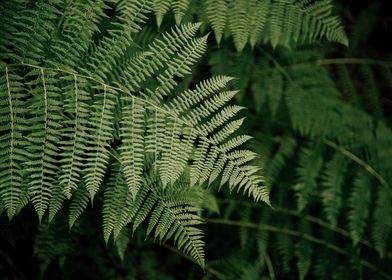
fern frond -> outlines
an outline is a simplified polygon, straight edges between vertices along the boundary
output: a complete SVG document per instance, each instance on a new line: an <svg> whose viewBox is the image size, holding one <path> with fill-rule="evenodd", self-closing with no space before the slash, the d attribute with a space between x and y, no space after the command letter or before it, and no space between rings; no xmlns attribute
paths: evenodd
<svg viewBox="0 0 392 280"><path fill-rule="evenodd" d="M204 243L201 239L203 236L202 230L194 227L203 223L201 218L195 214L199 208L192 206L192 205L196 198L192 196L187 196L187 193L174 189L171 190L166 188L168 190L163 193L156 193L154 194L161 198L157 203L151 214L147 230L147 235L154 230L154 237L164 242L172 237L178 248L193 257L201 267L204 267Z"/></svg>
<svg viewBox="0 0 392 280"><path fill-rule="evenodd" d="M163 186L165 187L169 184L175 183L180 177L180 176L186 167L187 161L192 153L193 144L196 138L195 129L183 130L179 124L176 119L167 118L166 125L167 129L163 139L164 139L162 147L162 156L157 162L158 166L160 166L159 171L160 177L162 181ZM181 133L183 136L183 141L180 140Z"/></svg>
<svg viewBox="0 0 392 280"><path fill-rule="evenodd" d="M126 251L131 239L131 230L128 228L126 227L122 229L117 238L115 244L117 251L118 254L121 260L124 261Z"/></svg>
<svg viewBox="0 0 392 280"><path fill-rule="evenodd" d="M277 235L276 238L275 244L276 248L276 251L279 255L280 259L281 267L285 272L289 272L290 270L290 263L293 257L294 251L294 247L293 240L289 237L285 235Z"/></svg>
<svg viewBox="0 0 392 280"><path fill-rule="evenodd" d="M268 1L264 1L252 0L248 1L238 0L234 0L229 2L228 11L228 27L232 33L235 46L238 51L242 51L248 41L249 41L252 47L254 47L260 36L264 27L268 17L269 7L272 4Z"/></svg>
<svg viewBox="0 0 392 280"><path fill-rule="evenodd" d="M196 63L204 52L205 52L206 48L207 39L208 35L200 38L193 39L187 44L183 46L177 57L175 57L167 63L167 67L163 74L161 74L157 77L158 85L150 94L152 98L162 99L163 96L167 96L171 92L177 84L173 78L178 77L182 78L186 75L191 74L190 66ZM145 88L148 93L150 92L149 88Z"/></svg>
<svg viewBox="0 0 392 280"><path fill-rule="evenodd" d="M312 255L313 251L312 246L310 242L303 241L299 241L295 246L295 255L297 258L297 266L299 274L299 279L304 280L307 275L311 267L312 263ZM300 230L306 234L310 234L311 228L310 224L306 221L302 221L300 225Z"/></svg>
<svg viewBox="0 0 392 280"><path fill-rule="evenodd" d="M88 138L89 108L88 103L90 99L90 95L86 90L86 81L81 79L76 76L71 77L65 77L63 82L67 81L71 83L64 88L64 95L68 97L64 100L65 113L71 118L64 122L65 127L63 128L61 133L64 140L60 143L62 151L62 157L60 171L63 174L59 176L60 183L64 187L64 192L69 199L72 192L77 189L77 185L78 185L83 167L83 160L86 150L85 144Z"/></svg>
<svg viewBox="0 0 392 280"><path fill-rule="evenodd" d="M109 160L109 149L113 136L113 111L115 104L114 97L116 93L113 89L104 86L102 91L102 87L98 88L101 95L92 105L91 120L92 125L89 131L89 139L86 146L86 162L85 167L83 170L85 183L92 199L102 182Z"/></svg>
<svg viewBox="0 0 392 280"><path fill-rule="evenodd" d="M217 42L220 44L226 25L227 17L227 13L228 9L226 0L206 0L205 3L205 8L208 19L211 23L213 31L214 31Z"/></svg>
<svg viewBox="0 0 392 280"><path fill-rule="evenodd" d="M392 224L392 207L391 200L392 202L391 192L383 186L380 186L378 189L376 205L373 215L373 219L372 236L376 247L379 253L381 258L385 256L385 252L387 247L391 240Z"/></svg>
<svg viewBox="0 0 392 280"><path fill-rule="evenodd" d="M114 28L110 32L112 36L105 36L98 44L91 47L90 54L86 63L86 69L83 70L90 76L96 77L96 78L107 81L111 73L116 67L118 63L125 55L129 48L133 46L133 35L141 30L140 24L142 24L148 18L144 15L149 12L150 6L151 4L149 0L139 1L134 0L130 1L124 1L119 3L118 10L120 24L116 25L119 28Z"/></svg>
<svg viewBox="0 0 392 280"><path fill-rule="evenodd" d="M270 19L267 25L266 37L271 43L274 48L279 44L285 46L289 46L293 43L312 42L318 39L325 38L329 41L340 43L347 46L348 40L346 35L338 18L334 16L331 16L332 8L331 0L322 0L314 2L306 1L299 1L289 0L291 1L274 2L270 8Z"/></svg>
<svg viewBox="0 0 392 280"><path fill-rule="evenodd" d="M131 29L133 33L137 33L142 29L141 26L148 19L145 14L149 13L151 10L152 0L120 0L116 7L116 10L119 14L118 19L123 25L125 29Z"/></svg>
<svg viewBox="0 0 392 280"><path fill-rule="evenodd" d="M34 79L29 83L32 88L32 102L28 110L36 114L29 118L28 122L29 126L29 135L26 137L29 143L26 149L29 153L29 160L25 163L27 172L29 173L29 193L38 215L40 222L48 206L55 179L55 175L58 169L57 162L55 158L59 151L57 144L60 140L60 132L61 126L60 122L62 118L59 114L60 110L61 112L59 98L60 90L55 84L58 78L52 73L45 73L43 69L30 71L28 75Z"/></svg>
<svg viewBox="0 0 392 280"><path fill-rule="evenodd" d="M120 232L128 223L132 222L134 231L147 217L149 221L147 231L147 236L154 231L154 237L165 243L168 239L172 238L180 250L190 255L203 267L204 261L204 243L201 239L203 235L201 230L195 227L203 222L197 214L199 208L193 205L199 204L194 192L181 185L171 185L164 188L160 186L154 181L144 182L143 186L134 199L129 200L130 193L124 181L121 177L121 172L118 172L117 179L112 179L105 194L103 213L104 221L104 229L105 241L109 238L112 231L116 241ZM114 209L113 202L116 206Z"/></svg>
<svg viewBox="0 0 392 280"><path fill-rule="evenodd" d="M41 224L35 240L34 249L34 253L40 261L40 271L42 275L43 275L47 268L53 260L58 259L64 259L70 254L74 251L72 240L68 234L64 229L64 225L58 222L51 224ZM66 234L65 236L64 231Z"/></svg>
<svg viewBox="0 0 392 280"><path fill-rule="evenodd" d="M169 62L174 54L180 51L184 45L188 44L191 39L193 39L201 24L195 24L191 23L189 24L185 24L178 27L177 26L169 32L165 32L162 36L162 38L155 39L149 46L146 52L142 53L128 63L124 68L123 74L119 79L122 85L129 89L132 92L136 92L140 87L140 85L152 76L153 76Z"/></svg>
<svg viewBox="0 0 392 280"><path fill-rule="evenodd" d="M16 214L18 206L21 204L23 183L23 162L26 161L27 155L24 149L24 145L25 141L23 137L23 131L26 129L27 121L24 116L26 111L23 105L23 85L21 82L22 78L16 74L9 71L8 66L1 69L4 74L0 79L0 133L1 137L0 148L0 200L4 206L10 219Z"/></svg>
<svg viewBox="0 0 392 280"><path fill-rule="evenodd" d="M205 10L196 10L195 12L199 17L209 22L212 26L218 45L226 29L228 34L233 36L234 43L238 51L242 50L248 42L253 46L260 41L271 44L274 48L279 45L287 47L291 47L324 39L333 42L337 42L347 46L348 40L338 17L332 15L333 4L331 0L306 1L288 0L283 1L257 0L225 0L211 1L207 0L202 7ZM170 1L154 0L153 10L155 14L158 27L160 27L164 16L169 10L171 5L174 9L177 24L181 21L183 10L189 5L189 0L176 0Z"/></svg>
<svg viewBox="0 0 392 280"><path fill-rule="evenodd" d="M10 36L6 37L10 40L6 45L10 45L13 50L5 56L11 58L15 61L29 63L39 64L43 59L45 52L45 47L49 42L55 30L55 21L61 14L61 8L58 1L54 0L48 1L39 0L34 2L30 8L25 8L13 14L13 21L5 23L7 27L12 27L8 30L16 32ZM25 6L27 2L21 5Z"/></svg>
<svg viewBox="0 0 392 280"><path fill-rule="evenodd" d="M169 11L173 0L153 0L153 2L152 9L155 14L156 18L156 21L158 28L161 26L164 15Z"/></svg>
<svg viewBox="0 0 392 280"><path fill-rule="evenodd" d="M297 198L297 207L299 211L304 210L308 204L310 198L314 193L317 188L317 178L321 169L323 162L320 145L317 147L303 148L299 157L299 165L297 169L298 179L297 183L294 187L295 192L296 191L295 195Z"/></svg>
<svg viewBox="0 0 392 280"><path fill-rule="evenodd" d="M64 202L67 198L63 190L63 186L59 184L58 179L54 184L51 194L49 202L48 212L48 222L52 222L55 217L62 207Z"/></svg>
<svg viewBox="0 0 392 280"><path fill-rule="evenodd" d="M71 229L76 221L86 208L88 204L90 196L89 197L89 192L88 192L84 183L80 183L80 184L75 192L73 193L71 201L69 207L69 228Z"/></svg>
<svg viewBox="0 0 392 280"><path fill-rule="evenodd" d="M322 176L323 180L321 184L324 188L321 194L322 201L323 205L323 210L327 220L333 225L337 224L339 214L343 205L342 196L342 189L348 164L347 160L344 156L337 152L333 157L326 165L325 171Z"/></svg>
<svg viewBox="0 0 392 280"><path fill-rule="evenodd" d="M249 33L248 26L249 28L248 19L248 12L249 14L251 4L256 1L250 1L234 0L229 3L228 10L228 26L232 32L233 36L234 43L237 49L237 50L241 51L245 46L247 42Z"/></svg>
<svg viewBox="0 0 392 280"><path fill-rule="evenodd" d="M350 210L348 214L348 226L354 245L357 245L359 241L362 237L364 233L366 224L368 218L369 212L369 205L371 198L371 182L366 173L359 173L354 181L354 188L349 199L349 204Z"/></svg>
<svg viewBox="0 0 392 280"><path fill-rule="evenodd" d="M62 20L57 28L58 28L58 33L52 40L48 56L46 60L49 63L56 66L65 65L72 67L78 66L82 57L88 49L90 45L93 35L99 30L98 23L105 17L104 10L107 6L103 1L99 0L97 1L77 1L68 3L62 14Z"/></svg>
<svg viewBox="0 0 392 280"><path fill-rule="evenodd" d="M134 198L141 187L143 178L144 152L144 139L145 123L144 116L145 110L142 103L138 100L130 97L126 100L131 104L123 109L123 118L121 122L121 136L123 140L120 150L120 155L124 177L131 192Z"/></svg>
<svg viewBox="0 0 392 280"><path fill-rule="evenodd" d="M175 17L175 21L178 26L181 23L182 19L190 4L190 1L192 0L171 0L173 1L171 5L173 9Z"/></svg>
<svg viewBox="0 0 392 280"><path fill-rule="evenodd" d="M126 208L129 207L128 202L130 195L130 191L123 177L123 175L118 164L116 164L112 167L112 171L108 180L104 195L104 201L102 209L103 225L104 239L107 244L110 237L114 229L119 233L126 224L121 224L121 216L125 211Z"/></svg>

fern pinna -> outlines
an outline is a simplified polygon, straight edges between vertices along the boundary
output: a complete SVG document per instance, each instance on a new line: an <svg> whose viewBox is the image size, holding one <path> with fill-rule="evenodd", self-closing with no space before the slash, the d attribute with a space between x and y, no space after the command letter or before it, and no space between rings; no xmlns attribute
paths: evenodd
<svg viewBox="0 0 392 280"><path fill-rule="evenodd" d="M107 8L103 2L97 4L88 2L65 5L43 1L20 3L30 8L18 10L3 4L5 16L16 17L16 21L5 21L1 71L1 124L2 146L0 193L1 201L10 219L31 201L41 221L48 210L51 221L67 199L70 199L70 227L87 206L88 198L92 201L99 190L104 187L103 225L106 242L113 232L116 240L121 230L131 222L135 228L149 216L148 233L155 231L154 236L162 241L172 238L180 249L194 257L201 266L204 262L202 232L194 226L202 222L196 207L197 196L192 196L192 188L209 185L217 180L247 194L255 200L268 202L268 192L259 173L260 167L250 165L256 154L239 148L250 138L238 132L243 120L235 117L241 108L227 104L237 92L226 89L231 77L218 76L203 81L193 89L176 92L177 79L191 73L191 66L196 63L206 49L207 36L196 37L200 24L186 24L164 33L152 41L146 50L139 50L133 39L135 33L139 32L152 3L148 1L121 1L113 8L119 16L110 19L105 36L99 35L96 43L92 38L102 26L97 25L105 15L101 9ZM84 26L79 24L91 16L95 19ZM17 29L21 36L13 36L12 32ZM76 33L72 27L84 28ZM105 173L110 173L107 181Z"/></svg>

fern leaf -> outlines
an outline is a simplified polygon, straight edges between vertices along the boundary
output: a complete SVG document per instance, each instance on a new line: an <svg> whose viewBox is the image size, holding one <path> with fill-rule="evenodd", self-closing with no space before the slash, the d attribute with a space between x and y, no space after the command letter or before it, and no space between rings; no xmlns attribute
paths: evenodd
<svg viewBox="0 0 392 280"><path fill-rule="evenodd" d="M107 183L107 186L104 195L104 201L102 210L103 224L104 239L107 244L114 229L118 229L118 233L123 229L118 226L119 219L127 206L127 200L130 196L130 192L128 187L123 177L120 167L117 164L112 167L112 171Z"/></svg>
<svg viewBox="0 0 392 280"><path fill-rule="evenodd" d="M354 181L354 188L349 199L349 205L350 209L348 215L348 226L354 245L357 245L364 233L367 220L369 212L369 205L371 197L371 191L370 193L371 183L367 174L359 173L357 177Z"/></svg>
<svg viewBox="0 0 392 280"><path fill-rule="evenodd" d="M299 274L299 279L304 280L307 275L311 267L312 263L312 252L313 254L312 246L310 242L302 241L298 242L295 246L295 255L297 258L297 266ZM310 230L311 232L311 228L309 223L303 220L300 225L300 230L306 234L311 235Z"/></svg>
<svg viewBox="0 0 392 280"><path fill-rule="evenodd" d="M201 229L194 227L202 223L202 219L196 215L198 208L192 206L195 199L194 197L187 197L185 192L182 192L178 190L166 188L165 193L161 194L156 193L154 194L162 199L157 200L157 204L152 211L147 231L147 234L154 230L154 236L164 242L172 237L173 237L174 241L179 249L193 257L198 264L202 267L204 267L204 243L201 239L203 236Z"/></svg>
<svg viewBox="0 0 392 280"><path fill-rule="evenodd" d="M130 242L131 237L131 233L130 229L125 227L125 228L122 229L116 240L115 244L117 251L118 255L119 255L121 260L124 261L126 251L128 246Z"/></svg>
<svg viewBox="0 0 392 280"><path fill-rule="evenodd" d="M344 182L346 172L348 163L346 158L342 154L338 153L333 156L333 157L326 165L325 171L322 176L323 178L322 185L324 189L321 194L322 201L324 208L324 213L328 222L333 225L337 224L339 214L343 203L342 200L342 189Z"/></svg>
<svg viewBox="0 0 392 280"><path fill-rule="evenodd" d="M130 29L133 33L137 33L142 29L141 26L148 19L146 15L147 13L151 12L152 0L121 0L116 7L116 10L119 14L119 19L123 24L125 29Z"/></svg>
<svg viewBox="0 0 392 280"><path fill-rule="evenodd" d="M169 11L171 5L172 0L153 0L153 4L152 9L154 12L156 16L156 21L158 28L161 26L164 15Z"/></svg>
<svg viewBox="0 0 392 280"><path fill-rule="evenodd" d="M174 88L178 84L174 81L174 77L178 77L182 78L186 75L191 74L190 66L196 63L199 59L206 49L207 36L202 37L194 39L184 46L181 50L177 57L175 57L170 61L168 62L167 67L164 74L160 74L157 78L158 82L158 87L154 91L153 99L156 95L161 100L163 96L167 96Z"/></svg>
<svg viewBox="0 0 392 280"><path fill-rule="evenodd" d="M30 8L26 10L26 7L18 13L14 15L13 24L12 24L17 36L7 37L11 40L6 45L11 45L14 50L11 55L14 61L24 62L37 64L41 61L45 53L45 48L49 43L55 28L55 19L61 15L61 9L58 4L60 3L54 0L48 1L39 0L34 2ZM7 27L11 23L6 23ZM26 6L25 2L22 6Z"/></svg>
<svg viewBox="0 0 392 280"><path fill-rule="evenodd" d="M278 253L280 258L282 270L286 272L290 272L290 263L293 257L294 251L294 245L291 238L285 235L277 235L275 244L277 253Z"/></svg>
<svg viewBox="0 0 392 280"><path fill-rule="evenodd" d="M162 181L163 186L166 187L169 183L172 184L176 182L180 177L186 166L188 158L189 158L192 152L193 144L195 140L196 136L193 128L188 131L183 131L180 125L178 124L176 119L172 120L168 117L166 125L167 125L167 130L165 134L163 143L162 152L162 157L157 163L160 167L159 171L160 177ZM180 137L183 132L184 138L183 142L180 139Z"/></svg>
<svg viewBox="0 0 392 280"><path fill-rule="evenodd" d="M228 14L228 26L233 34L233 38L235 46L238 51L242 51L246 44L248 39L249 30L248 29L249 25L248 24L248 14L252 1L234 0L230 2L228 9L229 13Z"/></svg>
<svg viewBox="0 0 392 280"><path fill-rule="evenodd" d="M60 123L61 117L58 115L60 111L59 96L59 88L55 87L56 78L50 73L45 73L43 69L39 70L33 70L28 74L35 78L31 83L33 96L32 104L29 109L32 112L37 112L36 116L29 118L30 129L27 138L29 143L27 149L30 152L29 159L26 163L26 171L28 171L30 179L29 184L29 192L31 199L38 214L40 222L48 206L55 179L55 175L58 169L57 162L55 158L60 151L56 145L60 140Z"/></svg>
<svg viewBox="0 0 392 280"><path fill-rule="evenodd" d="M380 186L378 192L377 196L376 207L374 211L373 218L372 236L376 247L379 253L381 258L384 257L387 247L391 239L392 223L392 205L391 203L392 199L390 191L383 186Z"/></svg>
<svg viewBox="0 0 392 280"><path fill-rule="evenodd" d="M270 2L268 1L250 1L251 4L249 12L249 42L252 48L260 41L260 38L263 31L266 23L268 19L268 15Z"/></svg>
<svg viewBox="0 0 392 280"><path fill-rule="evenodd" d="M152 110L152 112L148 118L147 123L145 142L145 148L146 152L152 154L154 161L158 160L158 157L163 149L163 142L160 140L164 139L166 130L165 129L166 121L165 123L166 118L165 114L156 108Z"/></svg>
<svg viewBox="0 0 392 280"><path fill-rule="evenodd" d="M187 10L189 6L190 2L190 0L171 0L173 1L171 5L172 5L174 11L175 19L176 24L178 25L181 23L183 16Z"/></svg>
<svg viewBox="0 0 392 280"><path fill-rule="evenodd" d="M21 98L23 98L23 86L20 81L21 77L9 71L8 66L2 69L6 75L1 75L0 84L0 133L1 137L0 148L0 200L4 206L10 219L16 214L18 206L20 205L22 197L23 179L23 168L22 164L26 159L26 153L23 146L24 140L22 134L26 127L26 121L24 118L25 110Z"/></svg>
<svg viewBox="0 0 392 280"><path fill-rule="evenodd" d="M323 160L321 152L321 148L316 146L311 148L303 148L300 155L299 161L299 165L297 169L298 179L297 184L293 187L296 192L297 202L297 207L299 211L304 210L309 202L310 198L314 193L317 187L317 183L316 181L322 166Z"/></svg>
<svg viewBox="0 0 392 280"><path fill-rule="evenodd" d="M217 42L220 44L225 28L226 24L228 7L227 6L226 0L206 0L205 3L206 8L205 6L206 13L208 18L211 23L213 31L214 31Z"/></svg>
<svg viewBox="0 0 392 280"><path fill-rule="evenodd" d="M87 206L89 201L89 194L84 184L85 183L80 183L80 185L74 193L73 193L71 201L69 207L69 228L71 229L74 225L74 224L81 214L83 213Z"/></svg>
<svg viewBox="0 0 392 280"><path fill-rule="evenodd" d="M132 0L130 1L121 1L117 7L121 24L115 26L119 26L110 31L112 36L105 36L98 44L93 46L87 61L85 71L91 76L107 81L111 74L118 64L118 61L124 57L129 48L133 45L132 38L135 33L141 30L140 24L144 23L147 18L144 14L149 12L151 4L149 0L140 1Z"/></svg>
<svg viewBox="0 0 392 280"><path fill-rule="evenodd" d="M317 39L325 38L329 41L338 42L344 45L348 46L348 39L337 17L331 16L332 8L331 0L322 0L311 3L310 1L297 1L291 0L282 2L274 2L270 8L270 18L268 22L268 28L266 32L267 37L274 48L279 44L285 46L289 46L293 43L311 42Z"/></svg>
<svg viewBox="0 0 392 280"><path fill-rule="evenodd" d="M132 92L136 92L140 85L150 77L156 74L159 70L163 68L165 64L169 62L174 54L180 51L184 45L185 45L194 37L200 26L200 24L191 24L185 24L178 27L177 26L170 32L165 32L162 36L162 38L157 38L150 44L148 49L129 62L128 65L124 66L124 70L122 75L119 79L122 85L124 85Z"/></svg>
<svg viewBox="0 0 392 280"><path fill-rule="evenodd" d="M57 66L62 65L73 67L77 66L82 56L88 49L94 33L98 31L99 29L98 25L100 21L105 16L103 10L106 6L102 0L92 2L88 1L77 1L69 3L63 14L63 20L58 28L61 35L54 37L51 46L47 60L47 62Z"/></svg>
<svg viewBox="0 0 392 280"><path fill-rule="evenodd" d="M83 167L83 158L85 154L85 144L87 141L88 135L89 109L87 104L90 98L88 92L83 89L83 85L87 82L78 80L77 76L73 76L71 79L71 84L64 88L65 94L69 98L65 100L65 111L70 115L72 119L65 121L65 127L62 131L62 135L67 140L63 140L61 144L62 154L61 166L60 169L63 174L59 177L60 183L64 187L64 192L69 199L72 192L76 189L80 179L81 171Z"/></svg>
<svg viewBox="0 0 392 280"><path fill-rule="evenodd" d="M121 124L121 128L122 146L120 147L121 155L120 155L123 168L124 177L131 192L134 198L142 185L142 176L144 161L144 133L145 129L144 110L143 105L137 99L131 98L127 98L130 99L130 105L124 108L123 117Z"/></svg>
<svg viewBox="0 0 392 280"><path fill-rule="evenodd" d="M56 215L60 210L62 207L64 202L67 198L65 194L64 195L63 187L58 183L60 182L56 181L52 190L51 196L49 201L48 216L48 222L52 222Z"/></svg>
<svg viewBox="0 0 392 280"><path fill-rule="evenodd" d="M86 145L86 155L87 157L85 167L83 170L85 183L92 199L99 188L103 179L109 159L109 149L112 138L113 130L112 121L113 123L113 110L115 103L114 99L115 91L104 86L103 93L101 92L101 98L97 99L92 106L93 110L91 119L92 125L89 132L89 136L88 145Z"/></svg>
<svg viewBox="0 0 392 280"><path fill-rule="evenodd" d="M200 229L194 226L201 224L203 220L195 214L200 210L194 204L200 205L194 192L181 185L171 185L164 188L158 185L156 181L150 181L146 182L133 200L127 200L129 191L124 181L121 184L121 172L119 172L119 177L111 179L111 183L105 193L103 214L104 218L104 230L105 240L108 240L112 230L116 241L121 231L128 223L133 222L133 230L135 230L144 220L148 218L147 235L153 232L156 239L165 242L171 238L173 239L179 249L193 257L202 267L204 263L204 243L201 239L203 235Z"/></svg>

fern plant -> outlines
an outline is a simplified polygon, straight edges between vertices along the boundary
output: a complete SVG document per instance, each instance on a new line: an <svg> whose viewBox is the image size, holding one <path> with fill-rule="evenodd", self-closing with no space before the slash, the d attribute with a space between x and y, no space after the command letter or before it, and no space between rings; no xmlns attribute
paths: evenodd
<svg viewBox="0 0 392 280"><path fill-rule="evenodd" d="M86 207L89 199L93 202L95 196L105 184L103 214L104 237L107 242L113 231L115 241L124 227L132 222L134 229L149 216L148 234L155 228L155 237L162 241L173 238L178 247L193 256L202 267L204 260L202 232L193 226L202 223L194 204L197 199L184 189L210 184L219 178L221 185L228 183L230 189L237 188L258 201L268 202L268 192L259 173L259 167L248 164L256 155L250 151L237 149L250 138L237 132L244 120L235 118L241 107L226 105L237 92L225 90L232 77L219 76L205 80L193 89L176 92L177 79L191 73L191 67L205 51L207 36L196 37L199 24L186 24L164 33L150 43L146 50L139 50L132 37L141 30L152 3L148 1L120 1L116 3L69 3L16 1L16 8L8 3L2 4L3 21L1 98L2 170L0 189L2 204L11 220L27 203L32 202L41 222L48 210L50 222L67 199L72 199L70 206L70 223L71 227ZM108 22L101 23L111 7L116 16L109 16ZM106 181L105 176L108 169L112 175Z"/></svg>
<svg viewBox="0 0 392 280"><path fill-rule="evenodd" d="M256 254L262 260L255 279L263 275L270 279L291 278L294 272L299 279L311 278L324 279L391 279L391 272L389 266L391 245L390 178L390 165L385 156L390 155L390 123L387 106L383 103L391 89L389 72L392 66L390 61L353 57L359 45L353 36L354 47L343 53L342 58L330 58L330 54L339 51L332 47L310 46L291 51L280 49L274 51L264 46L244 51L241 58L230 47L211 52L209 61L213 73L218 74L223 72L240 77L235 84L246 93L237 97L243 103L253 107L256 113L253 119L258 142L254 147L265 159L266 181L271 188L272 204L276 207L262 216L256 205L227 198L221 201L223 217L206 219L210 223L239 227L238 236L232 239L239 244L249 244L250 248L242 252L227 250L228 261L237 254L251 262ZM267 255L257 250L258 238L240 234L245 230L269 235L263 241L263 248L268 248ZM371 9L359 18L358 27L370 16L374 16L375 9ZM242 209L251 206L251 214L237 214L234 209ZM268 120L269 125L259 124L259 119ZM216 264L218 272L225 272ZM243 265L239 264L234 270L240 269Z"/></svg>
<svg viewBox="0 0 392 280"><path fill-rule="evenodd" d="M222 1L146 0L49 1L11 0L0 3L0 129L0 271L5 278L29 279L40 278L156 279L392 279L390 269L392 220L390 147L391 135L388 105L392 65L387 55L363 51L363 45L377 27L377 3L357 15L355 9L339 4L335 8L330 0L306 1L226 0ZM343 10L349 31L350 45L336 12ZM239 196L234 192L246 193L254 202ZM261 202L269 203L271 193L272 209Z"/></svg>

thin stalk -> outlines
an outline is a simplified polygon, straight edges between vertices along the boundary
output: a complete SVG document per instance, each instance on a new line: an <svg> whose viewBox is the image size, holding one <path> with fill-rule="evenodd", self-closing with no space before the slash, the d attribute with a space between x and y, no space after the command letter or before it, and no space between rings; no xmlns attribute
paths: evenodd
<svg viewBox="0 0 392 280"><path fill-rule="evenodd" d="M354 154L352 153L348 150L341 146L340 146L333 142L327 139L324 139L323 142L327 145L336 150L340 152L347 157L362 167L369 173L373 176L383 185L389 189L389 185L383 176L377 172L374 168Z"/></svg>

